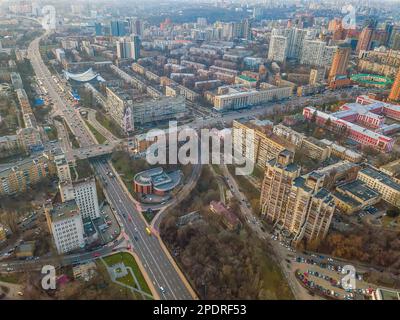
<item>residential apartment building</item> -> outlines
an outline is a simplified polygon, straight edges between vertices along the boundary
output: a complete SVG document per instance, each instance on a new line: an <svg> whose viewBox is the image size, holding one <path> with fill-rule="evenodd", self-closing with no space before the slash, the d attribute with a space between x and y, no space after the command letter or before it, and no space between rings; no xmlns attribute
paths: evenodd
<svg viewBox="0 0 400 320"><path fill-rule="evenodd" d="M100 217L100 212L97 193L96 186L96 182L94 178L90 178L71 182L73 183L60 183L59 188L62 202L66 202L71 200L75 200L79 208L82 219L90 218L93 219Z"/></svg>
<svg viewBox="0 0 400 320"><path fill-rule="evenodd" d="M307 30L302 29L298 28L288 28L284 29L273 29L271 34L271 38L268 55L268 59L272 61L281 62L285 62L286 58L295 59L299 59L303 48L304 41L307 35Z"/></svg>
<svg viewBox="0 0 400 320"><path fill-rule="evenodd" d="M319 67L326 67L331 65L333 60L334 55L337 49L337 46L328 46L324 41L316 40L305 40L304 42L303 49L301 53L300 62L301 64Z"/></svg>
<svg viewBox="0 0 400 320"><path fill-rule="evenodd" d="M383 200L387 202L396 207L400 208L400 184L394 181L392 177L370 166L368 166L359 171L357 178L365 183L369 187L375 190L381 194Z"/></svg>
<svg viewBox="0 0 400 320"><path fill-rule="evenodd" d="M268 60L282 63L286 61L287 53L288 40L287 37L277 35L273 35L272 34L271 39L269 46L268 56Z"/></svg>
<svg viewBox="0 0 400 320"><path fill-rule="evenodd" d="M303 239L309 242L325 238L328 231L335 208L332 195L323 186L324 176L314 172L306 176L300 176L301 168L292 162L293 160L292 156L289 151L284 151L275 159L268 162L266 167L265 174L262 186L260 202L262 214L268 222L273 224L275 230L280 230L287 234L295 243L299 243Z"/></svg>
<svg viewBox="0 0 400 320"><path fill-rule="evenodd" d="M331 157L331 148L317 139L313 137L308 137L304 139L303 140L303 141L300 149L309 157L313 159L318 159L318 161L324 161Z"/></svg>
<svg viewBox="0 0 400 320"><path fill-rule="evenodd" d="M111 89L107 87L106 89L107 97L104 106L109 114L126 133L132 132L136 125L141 125L156 121L161 121L171 119L177 119L185 115L186 109L186 104L184 96L170 97L163 97L154 99L148 98L140 102L124 99L126 98L121 97Z"/></svg>
<svg viewBox="0 0 400 320"><path fill-rule="evenodd" d="M273 127L273 133L282 138L293 144L296 148L302 152L307 156L311 158L316 159L323 161L327 159L331 156L331 148L317 139L313 137L308 137L303 134L296 131L289 127L279 124Z"/></svg>
<svg viewBox="0 0 400 320"><path fill-rule="evenodd" d="M80 212L75 200L71 200L60 204L57 204L52 207L45 207L45 213L48 226L54 240L57 250L59 254L64 254L77 249L83 248L85 244L84 237L84 228Z"/></svg>
<svg viewBox="0 0 400 320"><path fill-rule="evenodd" d="M369 51L364 51L360 52L359 56L358 65L358 70L364 73L375 74L393 78L395 77L400 67L400 51L387 49L377 48L375 50Z"/></svg>
<svg viewBox="0 0 400 320"><path fill-rule="evenodd" d="M36 158L23 160L14 166L0 171L0 195L9 195L27 191L28 188L40 182L44 178L53 176L56 172L55 166L52 157L49 157L46 153Z"/></svg>
<svg viewBox="0 0 400 320"><path fill-rule="evenodd" d="M233 122L233 144L235 149L241 151L242 155L243 156L255 162L259 167L264 168L266 164L269 160L274 159L284 150L290 150L294 153L294 146L282 139L272 133L272 123L268 121L253 120L246 123L235 120Z"/></svg>
<svg viewBox="0 0 400 320"><path fill-rule="evenodd" d="M300 174L301 167L293 163L293 154L286 150L283 150L276 158L271 160L266 163L260 198L261 213L267 221L274 222L278 221L281 217L286 208L286 201L293 182Z"/></svg>

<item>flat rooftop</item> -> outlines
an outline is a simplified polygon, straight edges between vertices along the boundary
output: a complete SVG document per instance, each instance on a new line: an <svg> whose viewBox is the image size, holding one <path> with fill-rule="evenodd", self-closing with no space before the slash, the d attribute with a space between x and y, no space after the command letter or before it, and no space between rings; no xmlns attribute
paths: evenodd
<svg viewBox="0 0 400 320"><path fill-rule="evenodd" d="M365 183L360 180L354 180L354 181L341 185L337 187L337 190L348 194L349 195L353 195L355 198L360 199L363 201L367 201L380 197L380 193L379 193L372 189L368 187Z"/></svg>
<svg viewBox="0 0 400 320"><path fill-rule="evenodd" d="M362 173L372 178L380 181L380 182L393 189L400 192L400 184L393 181L391 177L369 166L367 166L367 167L359 171Z"/></svg>
<svg viewBox="0 0 400 320"><path fill-rule="evenodd" d="M80 214L79 209L77 205L75 200L70 200L63 203L59 203L54 205L52 209L50 210L50 214L52 222L62 221L62 220L74 217L75 216Z"/></svg>

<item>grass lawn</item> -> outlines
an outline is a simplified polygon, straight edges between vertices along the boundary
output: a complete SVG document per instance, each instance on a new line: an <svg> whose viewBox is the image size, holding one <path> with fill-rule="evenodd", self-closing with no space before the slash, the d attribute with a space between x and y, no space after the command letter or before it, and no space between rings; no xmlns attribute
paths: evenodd
<svg viewBox="0 0 400 320"><path fill-rule="evenodd" d="M3 273L5 274L0 274L0 281L5 282L6 282L14 284L18 284L19 282L19 278L17 273L7 274Z"/></svg>
<svg viewBox="0 0 400 320"><path fill-rule="evenodd" d="M58 133L56 127L53 125L46 125L52 129L47 131L46 132L46 133L50 141L57 140L58 138Z"/></svg>
<svg viewBox="0 0 400 320"><path fill-rule="evenodd" d="M124 252L122 253L117 253L110 256L104 258L104 260L108 266L111 266L123 262L127 267L131 267L143 291L151 295L152 294L148 286L144 277L139 268L139 267L134 258L131 254ZM117 280L129 285L135 286L133 277L129 273L129 275Z"/></svg>
<svg viewBox="0 0 400 320"><path fill-rule="evenodd" d="M123 296L123 298L137 300L143 300L143 296L140 294L136 292L134 292L127 288L122 287L120 284L114 283L111 279L109 274L103 262L99 261L96 261L97 268L98 272L102 275L104 279L107 279L107 284L111 290L111 292L115 290L120 292ZM131 277L132 281L133 281L132 275ZM121 281L121 279L118 280Z"/></svg>
<svg viewBox="0 0 400 320"><path fill-rule="evenodd" d="M99 144L103 144L106 140L106 138L97 131L89 122L85 120L86 123L88 127L95 137L97 141Z"/></svg>
<svg viewBox="0 0 400 320"><path fill-rule="evenodd" d="M75 161L76 165L75 168L78 174L78 179L81 179L90 177L94 175L94 173L90 165L90 164L89 160L85 159L80 159Z"/></svg>

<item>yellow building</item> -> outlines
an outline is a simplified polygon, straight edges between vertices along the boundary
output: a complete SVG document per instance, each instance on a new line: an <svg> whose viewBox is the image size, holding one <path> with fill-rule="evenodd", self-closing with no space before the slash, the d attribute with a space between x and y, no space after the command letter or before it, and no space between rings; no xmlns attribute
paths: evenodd
<svg viewBox="0 0 400 320"><path fill-rule="evenodd" d="M273 224L275 230L284 230L294 243L299 243L303 238L307 241L313 241L319 239L323 239L327 234L335 208L332 195L323 187L324 175L313 172L306 176L300 176L300 167L292 163L292 156L290 152L286 151L280 154L278 158L270 161L267 164L260 197L261 213L269 223Z"/></svg>
<svg viewBox="0 0 400 320"><path fill-rule="evenodd" d="M395 181L388 175L370 166L368 166L363 169L359 171L357 178L365 183L366 185L380 193L382 195L382 199L387 202L396 207L400 208L400 184Z"/></svg>
<svg viewBox="0 0 400 320"><path fill-rule="evenodd" d="M5 239L6 241L6 231L4 227L0 224L0 242L4 241Z"/></svg>
<svg viewBox="0 0 400 320"><path fill-rule="evenodd" d="M27 159L18 163L13 167L0 171L0 195L8 195L27 191L29 187L37 183L44 178L52 176L56 173L56 170L53 157L43 153L40 157L32 159Z"/></svg>
<svg viewBox="0 0 400 320"><path fill-rule="evenodd" d="M320 142L319 140L312 137L308 137L308 138L303 139L301 147L302 150L304 150L305 154L311 158L316 159L320 161L324 161L330 157L331 155L331 148L328 146Z"/></svg>
<svg viewBox="0 0 400 320"><path fill-rule="evenodd" d="M242 155L250 159L254 159L255 163L262 168L264 168L268 160L275 159L283 150L289 150L294 153L295 147L288 142L272 133L272 129L273 123L267 120L262 121L258 120L252 120L245 123L235 120L233 122L233 144L236 150L242 150Z"/></svg>

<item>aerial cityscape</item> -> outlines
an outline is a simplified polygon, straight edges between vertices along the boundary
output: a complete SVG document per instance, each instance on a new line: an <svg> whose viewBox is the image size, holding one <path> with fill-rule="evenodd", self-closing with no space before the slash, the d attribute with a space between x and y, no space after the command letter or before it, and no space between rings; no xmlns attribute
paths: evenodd
<svg viewBox="0 0 400 320"><path fill-rule="evenodd" d="M76 0L0 0L0 300L149 300L153 303L166 300L203 300L400 300L400 1L394 0ZM194 310L157 305L152 314L187 316L191 313L204 314L246 315L246 303Z"/></svg>

